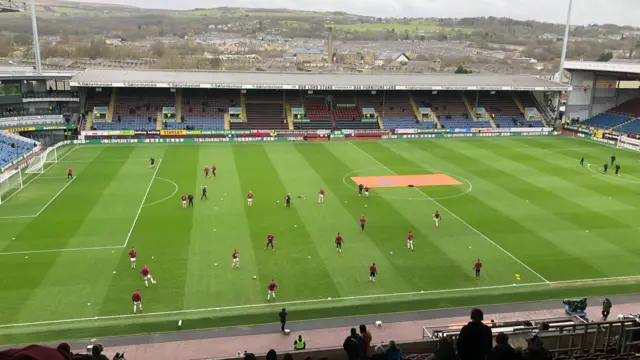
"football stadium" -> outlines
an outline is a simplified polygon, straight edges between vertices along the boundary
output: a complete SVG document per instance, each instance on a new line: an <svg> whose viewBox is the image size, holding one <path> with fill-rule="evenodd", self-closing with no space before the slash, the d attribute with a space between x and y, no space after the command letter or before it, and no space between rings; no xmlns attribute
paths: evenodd
<svg viewBox="0 0 640 360"><path fill-rule="evenodd" d="M13 348L36 343L55 348L60 341L77 353L100 343L110 356L125 351L128 359L197 359L245 357L244 350L264 359L270 348L282 353L295 350L294 358L346 358L350 327L366 324L370 337L365 352L394 351L399 347L408 359L424 359L441 348L455 345L461 354L467 345L460 330L472 313L472 323L484 322L499 344L509 335L513 344L542 348L557 359L635 359L640 264L638 215L640 172L640 97L638 67L608 63L566 62L572 78L568 85L531 76L467 75L380 75L94 70L71 73L17 69L0 73L0 269L3 273L0 308L0 344ZM605 297L611 305L606 316L601 313Z"/></svg>

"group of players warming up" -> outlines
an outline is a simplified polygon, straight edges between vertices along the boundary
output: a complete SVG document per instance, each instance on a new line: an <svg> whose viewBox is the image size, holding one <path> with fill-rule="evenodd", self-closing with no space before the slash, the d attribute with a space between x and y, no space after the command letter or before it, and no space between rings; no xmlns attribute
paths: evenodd
<svg viewBox="0 0 640 360"><path fill-rule="evenodd" d="M145 287L149 288L149 282L155 286L156 282L151 275L148 267L145 263L140 271L141 276L142 275L145 285ZM133 313L136 314L137 312L137 308L139 307L141 312L143 312L142 300L141 293L138 288L132 295L133 307ZM130 265L132 270L137 268L136 267L137 252L134 246L128 253L130 260Z"/></svg>
<svg viewBox="0 0 640 360"><path fill-rule="evenodd" d="M611 165L612 168L615 164L614 171L615 169L615 175L620 176L619 172L621 167L619 163L616 163L617 158L616 157L614 153L610 158L610 164L606 162L603 166L603 174L607 174L608 169ZM585 159L586 158L582 157L579 163L582 168L583 168Z"/></svg>

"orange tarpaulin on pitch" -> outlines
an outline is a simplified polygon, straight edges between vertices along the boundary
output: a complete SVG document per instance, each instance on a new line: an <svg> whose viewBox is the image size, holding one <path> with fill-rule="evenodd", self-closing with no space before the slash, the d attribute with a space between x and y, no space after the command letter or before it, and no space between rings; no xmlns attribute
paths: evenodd
<svg viewBox="0 0 640 360"><path fill-rule="evenodd" d="M431 174L427 175L406 175L384 176L374 176L352 177L351 178L357 185L361 184L367 187L372 188L395 187L404 187L412 185L417 187L420 186L434 186L455 185L459 185L462 183L446 174Z"/></svg>

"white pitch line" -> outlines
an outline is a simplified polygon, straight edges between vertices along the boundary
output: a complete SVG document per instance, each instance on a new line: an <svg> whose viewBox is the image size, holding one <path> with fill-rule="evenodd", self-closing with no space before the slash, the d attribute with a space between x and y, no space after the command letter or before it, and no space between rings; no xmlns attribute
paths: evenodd
<svg viewBox="0 0 640 360"><path fill-rule="evenodd" d="M414 187L417 191L430 200L440 208L444 210L479 235L504 253L523 266L528 270L546 283L550 283L548 280L505 249L468 223L425 193L417 187ZM398 175L388 167L384 165L372 156L349 141L348 143L352 146L377 163L382 167L386 169L393 174ZM398 155L402 156L394 151L393 149L389 149Z"/></svg>
<svg viewBox="0 0 640 360"><path fill-rule="evenodd" d="M30 184L37 179L43 174L47 171L53 167L53 165L48 167L48 168L43 170L43 172L35 176L35 177L25 184L19 189L4 200L4 204L5 203L15 195L24 189ZM58 162L64 158L72 152L78 148L78 146L75 146L59 159Z"/></svg>
<svg viewBox="0 0 640 360"><path fill-rule="evenodd" d="M32 218L37 216L35 215L18 215L16 216L4 216L0 217L0 219L9 219L26 218Z"/></svg>
<svg viewBox="0 0 640 360"><path fill-rule="evenodd" d="M44 253L56 252L79 251L99 250L114 249L121 249L123 246L108 246L104 247L96 247L74 248L53 249L45 250L19 251L17 252L0 252L0 255L17 255L21 254Z"/></svg>
<svg viewBox="0 0 640 360"><path fill-rule="evenodd" d="M142 201L135 217L132 225L127 235L126 241L122 247L126 247L139 217L151 188L154 181L156 177L156 175L161 165L162 161L162 159L160 159L157 166L156 167L152 178L148 186Z"/></svg>
<svg viewBox="0 0 640 360"><path fill-rule="evenodd" d="M69 180L62 189L45 205L35 216L36 217L38 216L54 201L76 178L77 177L73 177L70 181Z"/></svg>
<svg viewBox="0 0 640 360"><path fill-rule="evenodd" d="M122 159L107 159L99 160L101 159L85 160L72 160L60 161L60 160L57 162L66 163L84 163L101 162L99 163L106 162L116 162L137 161L149 161L149 159L147 158L134 158L136 159L129 158L126 158ZM157 159L160 160L162 159Z"/></svg>
<svg viewBox="0 0 640 360"><path fill-rule="evenodd" d="M272 304L276 306L317 303L325 302L379 298L403 296L437 294L456 292L466 292L482 290L490 290L511 288L518 287L528 287L549 285L547 282L530 283L476 287L449 289L395 293L354 296L345 297L302 300L283 302L276 302ZM169 315L181 314L212 311L219 311L255 308L268 306L269 304L259 303L261 304L255 304L228 306L170 311L150 313L131 314L81 318L34 322L26 323L4 324L0 325L0 328L40 325L87 321L94 320L103 320L124 318L148 316Z"/></svg>
<svg viewBox="0 0 640 360"><path fill-rule="evenodd" d="M172 197L177 193L178 189L178 185L174 182L165 178L157 177L158 180L162 180L170 183L174 185L174 190L172 194L160 200L153 202L149 204L144 205L143 207L146 207L154 205L164 201L171 198Z"/></svg>

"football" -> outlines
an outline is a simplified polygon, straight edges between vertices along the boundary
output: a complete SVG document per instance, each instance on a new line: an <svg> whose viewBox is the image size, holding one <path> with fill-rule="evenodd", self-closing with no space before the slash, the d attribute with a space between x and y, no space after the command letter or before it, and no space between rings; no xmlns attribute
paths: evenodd
<svg viewBox="0 0 640 360"><path fill-rule="evenodd" d="M254 280L258 278L255 276L252 277L253 281Z"/></svg>

